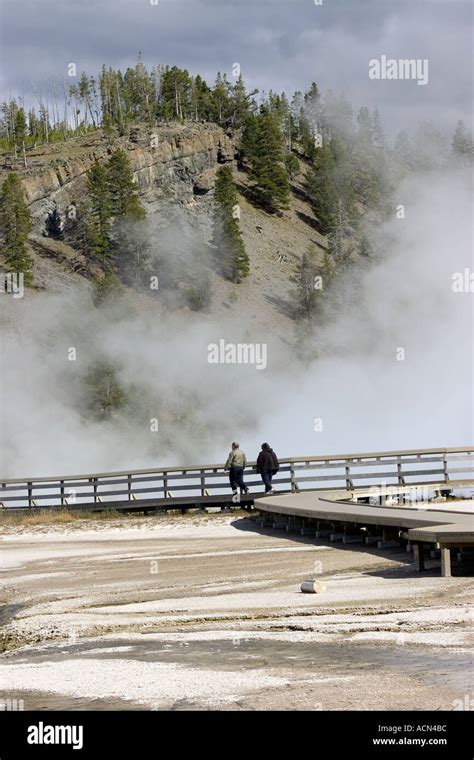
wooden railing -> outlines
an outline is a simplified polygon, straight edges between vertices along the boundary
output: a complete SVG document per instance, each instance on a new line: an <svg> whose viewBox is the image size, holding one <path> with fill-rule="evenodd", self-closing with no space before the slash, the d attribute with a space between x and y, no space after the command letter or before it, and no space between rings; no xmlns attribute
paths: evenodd
<svg viewBox="0 0 474 760"><path fill-rule="evenodd" d="M128 505L150 507L171 508L209 502L231 502L231 494L227 475L222 464L209 464L80 475L2 480L0 484L0 504L5 508L19 508L66 507L103 509L124 508ZM414 450L284 458L280 460L280 469L273 481L275 491L284 491L345 489L350 490L381 484L402 486L411 484L448 483L453 480L472 484L474 472L474 447ZM262 482L255 470L255 462L250 462L245 471L245 481L254 496L262 495Z"/></svg>

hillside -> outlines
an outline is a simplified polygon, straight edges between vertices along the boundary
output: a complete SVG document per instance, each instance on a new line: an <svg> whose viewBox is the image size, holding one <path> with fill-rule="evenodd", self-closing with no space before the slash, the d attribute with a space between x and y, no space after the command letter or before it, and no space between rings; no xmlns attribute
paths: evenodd
<svg viewBox="0 0 474 760"><path fill-rule="evenodd" d="M125 135L111 139L101 130L62 142L30 149L27 156L28 168L14 166L21 178L33 223L30 239L34 261L33 284L36 291L54 291L88 285L91 276L101 276L101 269L92 257L78 247L45 236L45 220L54 207L65 217L69 204L81 205L86 199L86 173L95 160L105 160L112 150L119 147L125 150L130 160L140 197L149 221L165 227L171 227L174 213L200 229L204 238L210 238L215 172L222 163L231 164L240 194L240 225L250 261L250 276L240 285L233 284L211 270L213 297L208 314L214 315L245 312L248 317L258 320L260 326L275 326L275 319L285 332L292 325L287 313L287 302L297 262L312 243L322 252L325 248L325 238L314 228L314 217L302 189L303 173L297 174L292 183L290 207L279 216L269 214L249 203L245 196L248 179L246 173L238 169L235 158L237 138L214 124L173 125L150 128L134 124ZM160 309L159 301L134 294L134 298L141 308ZM0 184L11 170L6 158L0 172Z"/></svg>

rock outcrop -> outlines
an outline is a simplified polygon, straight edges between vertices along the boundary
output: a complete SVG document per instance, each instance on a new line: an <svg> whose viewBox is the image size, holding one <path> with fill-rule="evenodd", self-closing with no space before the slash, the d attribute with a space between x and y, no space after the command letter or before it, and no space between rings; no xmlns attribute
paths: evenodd
<svg viewBox="0 0 474 760"><path fill-rule="evenodd" d="M154 208L164 202L189 204L195 195L205 195L213 188L217 165L233 160L235 150L231 139L221 128L212 124L191 124L150 128L142 127L131 127L126 136L114 139L107 138L101 131L51 146L43 146L30 154L28 169L16 169L22 179L36 234L43 233L45 220L56 204L60 214L64 215L71 203L77 206L86 200L86 173L95 160L105 160L113 149L120 147L128 153L143 204L153 204ZM7 173L3 168L0 175L0 181L4 179Z"/></svg>

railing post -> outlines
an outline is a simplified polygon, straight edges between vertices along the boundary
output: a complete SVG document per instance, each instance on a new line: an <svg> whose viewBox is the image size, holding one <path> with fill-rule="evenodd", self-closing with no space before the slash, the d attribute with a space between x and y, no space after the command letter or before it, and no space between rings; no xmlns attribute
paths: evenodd
<svg viewBox="0 0 474 760"><path fill-rule="evenodd" d="M92 480L93 484L94 502L95 503L97 503L98 493L98 478L96 477L95 476Z"/></svg>
<svg viewBox="0 0 474 760"><path fill-rule="evenodd" d="M64 491L65 493L64 484L64 480L61 480L60 483L60 505L63 506L64 506Z"/></svg>
<svg viewBox="0 0 474 760"><path fill-rule="evenodd" d="M128 497L128 501L131 501L132 499L132 475L130 474L128 474L127 479Z"/></svg>
<svg viewBox="0 0 474 760"><path fill-rule="evenodd" d="M404 486L405 484L405 480L403 476L402 465L400 459L397 463L397 467L398 485L400 486Z"/></svg>
<svg viewBox="0 0 474 760"><path fill-rule="evenodd" d="M32 482L28 482L28 504L30 509L32 506L33 489L33 485Z"/></svg>
<svg viewBox="0 0 474 760"><path fill-rule="evenodd" d="M447 453L444 453L443 458L443 462L444 480L447 484L449 481L448 463L447 458Z"/></svg>
<svg viewBox="0 0 474 760"><path fill-rule="evenodd" d="M200 479L201 487L201 496L204 497L205 495L205 470L202 470L200 471L201 475Z"/></svg>
<svg viewBox="0 0 474 760"><path fill-rule="evenodd" d="M353 485L352 481L350 477L350 466L349 461L345 466L346 489L346 490L350 490L353 489Z"/></svg>
<svg viewBox="0 0 474 760"><path fill-rule="evenodd" d="M164 495L165 499L167 497L168 489L168 483L167 472L164 471L163 474L163 483Z"/></svg>
<svg viewBox="0 0 474 760"><path fill-rule="evenodd" d="M295 469L294 464L292 461L290 464L291 491L294 493L299 491L299 487L295 476Z"/></svg>

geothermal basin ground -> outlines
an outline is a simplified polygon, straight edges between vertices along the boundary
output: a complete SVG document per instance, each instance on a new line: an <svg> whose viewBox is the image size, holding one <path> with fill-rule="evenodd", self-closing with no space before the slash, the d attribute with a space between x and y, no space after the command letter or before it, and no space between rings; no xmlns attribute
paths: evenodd
<svg viewBox="0 0 474 760"><path fill-rule="evenodd" d="M258 528L251 515L232 513L77 520L71 523L7 524L2 527L0 589L1 654L0 659L0 700L21 699L25 710L377 710L464 710L473 693L472 576L442 578L434 564L421 574L415 571L410 555L399 549L379 551L368 547L334 545L322 540ZM307 577L320 579L327 589L319 594L301 594L300 585Z"/></svg>

